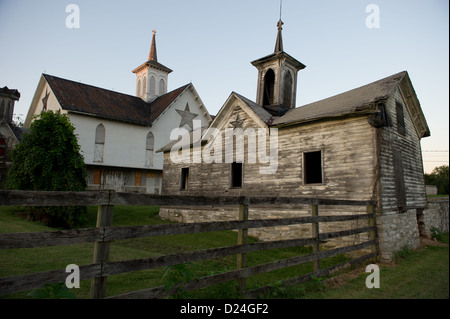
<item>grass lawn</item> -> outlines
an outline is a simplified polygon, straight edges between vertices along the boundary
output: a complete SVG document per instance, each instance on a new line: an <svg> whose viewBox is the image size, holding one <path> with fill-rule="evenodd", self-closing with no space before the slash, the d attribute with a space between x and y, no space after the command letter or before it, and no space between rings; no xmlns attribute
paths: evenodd
<svg viewBox="0 0 450 319"><path fill-rule="evenodd" d="M312 292L304 297L311 298L340 299L449 299L449 250L448 246L437 246L433 243L413 251L409 251L401 256L397 256L394 264L378 264L380 268L380 288L375 288L367 289L365 283L366 279L369 274L365 272L365 266L357 268L338 277L329 279L324 281L325 288L321 291Z"/></svg>
<svg viewBox="0 0 450 319"><path fill-rule="evenodd" d="M286 288L277 286L281 280L312 272L312 262L255 276L247 279L247 288L252 289L264 285L271 284L276 288L265 298L352 298L449 298L448 246L429 246L415 251L404 252L394 265L380 265L380 288L367 289L364 282L368 274L361 267L341 272L339 277L335 275L325 278L317 279L298 286ZM237 232L224 231L218 232L121 240L111 243L110 261L141 258L223 246L236 245ZM55 269L63 269L69 264L86 265L92 262L94 243L49 247L0 250L0 278ZM111 276L107 279L107 296L163 285L163 269L159 268ZM147 225L171 222L161 220L158 215L158 207L115 206L113 225ZM18 216L19 208L0 207L0 233L13 232L31 232L52 230L41 224L25 220ZM236 256L229 256L224 258L198 262L187 265L189 272L199 277L236 269ZM297 247L249 253L247 259L250 266L312 252L310 247ZM184 298L237 298L235 281L183 294ZM81 289L72 289L77 298L89 298L90 280L81 280ZM346 256L340 255L321 262L321 267L327 267L347 260ZM88 222L84 227L95 227L96 207L88 207ZM0 297L1 298L30 298L26 292ZM249 238L249 242L256 242L254 238Z"/></svg>

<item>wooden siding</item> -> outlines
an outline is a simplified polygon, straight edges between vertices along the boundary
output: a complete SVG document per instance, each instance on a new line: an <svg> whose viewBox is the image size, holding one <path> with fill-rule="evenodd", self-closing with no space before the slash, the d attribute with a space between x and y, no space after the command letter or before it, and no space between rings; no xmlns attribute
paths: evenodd
<svg viewBox="0 0 450 319"><path fill-rule="evenodd" d="M357 117L338 120L318 122L313 124L278 129L278 168L275 174L260 174L260 167L267 167L270 163L248 163L246 156L243 168L243 188L230 188L231 163L205 163L177 164L170 162L170 153L166 151L165 156L163 187L163 194L182 194L211 196L226 195L267 196L302 196L359 200L366 200L373 199L374 194L376 157L375 148L375 129L368 124L367 117ZM318 151L322 151L323 167L323 183L319 184L304 185L303 180L302 164L303 152ZM225 127L232 127L230 123L234 120L236 112L241 119L245 119L243 126L244 130L250 127L256 131L259 127L255 121L239 107L239 102L236 102L234 113L230 116L229 121ZM179 187L180 183L181 171L182 167L190 167L189 189L181 191ZM267 138L266 149L269 150L269 138ZM247 137L244 144L247 150L247 141Z"/></svg>
<svg viewBox="0 0 450 319"><path fill-rule="evenodd" d="M396 184L394 164L394 152L399 152L401 155L401 169L403 170L404 182L404 186L406 194L406 208L410 209L426 207L426 192L423 174L423 166L420 141L420 137L413 123L410 108L400 88L397 88L396 92L387 100L386 106L386 110L392 121L392 126L382 128L380 132L380 182L382 186L380 189L381 199L381 209L384 211L398 211L398 204ZM400 102L403 106L403 110L405 127L405 134L399 134L397 127L397 121L396 102Z"/></svg>

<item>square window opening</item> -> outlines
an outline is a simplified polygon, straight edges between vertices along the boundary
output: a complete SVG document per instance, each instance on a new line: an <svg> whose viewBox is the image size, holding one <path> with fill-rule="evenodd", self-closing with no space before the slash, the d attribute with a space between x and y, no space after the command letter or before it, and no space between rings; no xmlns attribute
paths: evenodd
<svg viewBox="0 0 450 319"><path fill-rule="evenodd" d="M323 182L322 161L322 153L323 152L319 151L304 153L303 159L304 161L304 184L317 184Z"/></svg>
<svg viewBox="0 0 450 319"><path fill-rule="evenodd" d="M231 187L233 188L237 188L242 187L243 183L243 165L244 164L235 162L231 164Z"/></svg>
<svg viewBox="0 0 450 319"><path fill-rule="evenodd" d="M181 173L181 179L180 190L187 190L189 185L189 168L182 168Z"/></svg>

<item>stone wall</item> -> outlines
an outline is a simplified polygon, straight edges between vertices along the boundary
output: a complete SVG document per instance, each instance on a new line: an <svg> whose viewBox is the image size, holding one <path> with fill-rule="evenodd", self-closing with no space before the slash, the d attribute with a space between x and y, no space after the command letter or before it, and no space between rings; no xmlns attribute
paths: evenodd
<svg viewBox="0 0 450 319"><path fill-rule="evenodd" d="M407 246L412 249L418 248L420 243L417 218L416 215L416 209L410 209L403 213L396 212L384 212L377 216L377 231L380 253L380 258L384 261L391 261L393 258L396 252Z"/></svg>
<svg viewBox="0 0 450 319"><path fill-rule="evenodd" d="M412 249L417 248L420 243L420 237L432 238L432 234L431 229L434 227L443 232L449 232L449 198L429 198L427 207L424 209L412 209L408 210L404 213L394 212L385 212L377 216L377 225L379 245L382 260L388 261L392 260L396 252L407 246Z"/></svg>
<svg viewBox="0 0 450 319"><path fill-rule="evenodd" d="M421 212L418 213L418 223L420 235L427 238L431 238L432 234L431 229L436 228L443 232L449 232L449 198L436 197L438 198L428 198L428 207Z"/></svg>
<svg viewBox="0 0 450 319"><path fill-rule="evenodd" d="M428 199L428 207L424 209L410 209L402 213L396 211L379 213L376 218L377 232L380 251L380 258L384 261L391 261L394 257L396 252L407 246L412 249L419 248L420 236L431 238L431 228L435 227L441 231L449 232L449 198ZM238 220L238 207L192 207L188 208L176 207L160 207L160 218L186 223L233 220ZM264 228L249 229L249 235L264 241L271 241L287 239L311 237L312 224L293 225ZM290 217L311 216L311 208L307 205L300 207L273 206L269 208L254 206L249 206L249 219L286 218ZM368 220L364 219L357 221L345 222L319 223L320 233L337 231L368 226ZM366 214L366 207L319 206L319 215ZM348 236L328 241L326 247L336 247L354 244L368 240L368 233Z"/></svg>
<svg viewBox="0 0 450 319"><path fill-rule="evenodd" d="M191 207L187 208L179 207L160 207L159 215L163 219L186 223L205 222L234 220L238 220L239 212L238 207ZM263 241L271 241L312 237L312 223L292 225L259 228L253 228L248 230L248 235ZM261 207L254 205L249 207L249 220L277 218L287 218L294 217L311 216L311 207L307 205L292 207L281 206ZM319 233L340 231L350 229L365 227L369 226L368 219L363 219L352 221L319 223ZM337 206L319 206L319 215L367 214L367 207ZM328 240L326 244L327 247L338 247L356 244L368 240L368 233L359 234Z"/></svg>

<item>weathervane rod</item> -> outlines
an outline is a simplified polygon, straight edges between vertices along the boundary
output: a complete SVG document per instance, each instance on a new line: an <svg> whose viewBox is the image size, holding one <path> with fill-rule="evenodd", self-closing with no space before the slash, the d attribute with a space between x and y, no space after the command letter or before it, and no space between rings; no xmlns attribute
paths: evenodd
<svg viewBox="0 0 450 319"><path fill-rule="evenodd" d="M280 0L280 19L281 21L282 11L282 0Z"/></svg>

